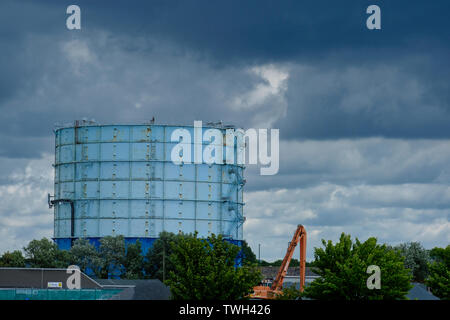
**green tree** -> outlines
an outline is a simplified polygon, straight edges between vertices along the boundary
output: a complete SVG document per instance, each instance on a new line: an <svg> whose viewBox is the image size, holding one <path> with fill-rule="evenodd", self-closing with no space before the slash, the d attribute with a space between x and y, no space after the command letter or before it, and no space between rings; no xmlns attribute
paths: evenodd
<svg viewBox="0 0 450 320"><path fill-rule="evenodd" d="M139 279L143 278L143 270L144 258L141 252L141 243L138 239L135 243L127 245L126 252L124 267L125 267L126 271L125 277L128 279Z"/></svg>
<svg viewBox="0 0 450 320"><path fill-rule="evenodd" d="M450 244L445 248L435 248L430 251L430 255L433 262L429 264L429 276L426 282L429 287L430 287L433 294L441 299L446 300L450 300Z"/></svg>
<svg viewBox="0 0 450 320"><path fill-rule="evenodd" d="M290 267L299 267L300 265L300 261L297 259L295 259L293 258L290 263L289 266Z"/></svg>
<svg viewBox="0 0 450 320"><path fill-rule="evenodd" d="M60 250L57 246L56 251L56 259L54 265L55 268L66 268L73 263L70 262L72 261L70 253L68 250Z"/></svg>
<svg viewBox="0 0 450 320"><path fill-rule="evenodd" d="M271 265L271 263L267 261L261 259L260 263L259 261L259 266L264 267L272 266Z"/></svg>
<svg viewBox="0 0 450 320"><path fill-rule="evenodd" d="M391 250L384 245L377 244L376 238L370 238L362 244L357 238L353 245L350 235L342 234L339 242L334 245L331 241L322 240L324 248L315 248L314 272L321 276L305 287L304 296L314 299L337 300L360 300L403 299L411 288L409 271L404 266L404 259L397 251ZM366 284L369 276L366 272L368 265L377 265L381 271L381 289L368 289Z"/></svg>
<svg viewBox="0 0 450 320"><path fill-rule="evenodd" d="M419 242L410 242L396 246L394 249L399 251L401 255L405 258L404 263L406 268L409 269L412 274L414 281L423 282L428 275L428 265L430 258L427 250L423 248Z"/></svg>
<svg viewBox="0 0 450 320"><path fill-rule="evenodd" d="M173 266L171 262L168 258L172 253L172 248L171 243L177 243L183 237L189 237L189 235L181 234L176 235L173 233L163 231L159 234L159 238L154 242L152 248L147 251L144 262L144 268L146 277L151 278L155 278L164 281L165 276L169 271L173 270Z"/></svg>
<svg viewBox="0 0 450 320"><path fill-rule="evenodd" d="M27 245L29 246L23 248L25 255L26 261L31 267L36 268L66 268L70 262L70 257L67 251L59 250L56 244L48 239L44 238L40 240L33 240Z"/></svg>
<svg viewBox="0 0 450 320"><path fill-rule="evenodd" d="M82 271L86 273L89 267L94 273L98 274L102 266L101 259L97 250L94 245L90 243L88 239L82 238L75 240L69 252L70 253L71 263L79 266Z"/></svg>
<svg viewBox="0 0 450 320"><path fill-rule="evenodd" d="M301 294L299 289L294 285L289 285L291 286L287 286L282 289L282 294L276 296L276 299L279 300L297 300L301 299Z"/></svg>
<svg viewBox="0 0 450 320"><path fill-rule="evenodd" d="M252 265L258 263L256 256L246 241L244 240L242 243L242 248L241 246L242 254L242 261L243 265Z"/></svg>
<svg viewBox="0 0 450 320"><path fill-rule="evenodd" d="M121 234L120 236L106 236L100 240L99 255L101 259L101 267L97 274L98 277L104 279L112 277L119 277L123 274L124 270L125 256L125 245L124 238Z"/></svg>
<svg viewBox="0 0 450 320"><path fill-rule="evenodd" d="M21 251L17 250L16 250L12 252L6 251L0 258L0 267L25 267L25 259Z"/></svg>
<svg viewBox="0 0 450 320"><path fill-rule="evenodd" d="M276 260L270 263L270 266L278 267L282 265L283 260L281 259L277 259L279 260ZM292 266L291 263L290 266ZM292 261L291 262L292 264Z"/></svg>
<svg viewBox="0 0 450 320"><path fill-rule="evenodd" d="M192 237L183 237L179 239L178 243L172 242L171 245L172 253L169 258L175 270L169 272L168 279L166 283L170 288L173 299L218 299L222 300L241 299L251 293L253 286L257 285L261 279L261 273L254 267L236 267L235 264L240 248L237 246L223 240L221 236L212 235L206 239L199 239L196 234Z"/></svg>
<svg viewBox="0 0 450 320"><path fill-rule="evenodd" d="M260 265L261 266L265 266L280 267L282 264L283 259L279 259L272 262L268 262L264 260L261 260ZM300 265L300 261L297 259L293 258L290 262L289 267L299 267ZM307 262L306 260L305 265L307 267L308 267L312 266L312 262Z"/></svg>

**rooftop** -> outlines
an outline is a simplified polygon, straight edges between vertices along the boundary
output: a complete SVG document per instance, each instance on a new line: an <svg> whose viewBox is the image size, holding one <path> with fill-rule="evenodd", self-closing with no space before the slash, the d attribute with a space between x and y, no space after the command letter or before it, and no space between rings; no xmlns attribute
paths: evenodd
<svg viewBox="0 0 450 320"><path fill-rule="evenodd" d="M165 285L158 279L136 280L118 279L97 279L98 283L102 285L104 289L105 288L116 288L127 287L115 297L115 299L122 300L170 300L170 292L169 288Z"/></svg>

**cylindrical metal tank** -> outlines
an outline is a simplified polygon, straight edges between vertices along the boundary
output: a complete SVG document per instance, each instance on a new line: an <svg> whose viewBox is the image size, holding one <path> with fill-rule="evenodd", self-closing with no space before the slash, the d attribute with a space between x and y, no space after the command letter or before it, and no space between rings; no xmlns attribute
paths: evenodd
<svg viewBox="0 0 450 320"><path fill-rule="evenodd" d="M145 252L162 231L177 233L192 233L198 231L200 237L206 237L212 233L221 234L231 241L239 244L243 237L243 165L231 164L187 164L177 165L171 161L171 150L178 142L171 142L172 132L177 129L186 129L194 138L194 127L150 124L124 125L101 125L93 123L76 121L74 125L55 129L55 174L54 197L51 202L54 207L54 239L61 249L69 249L74 238L87 238L95 244L104 236L123 235L127 242L141 241ZM217 128L225 135L225 129L221 126ZM204 142L203 148L210 142ZM237 142L234 147L236 152Z"/></svg>

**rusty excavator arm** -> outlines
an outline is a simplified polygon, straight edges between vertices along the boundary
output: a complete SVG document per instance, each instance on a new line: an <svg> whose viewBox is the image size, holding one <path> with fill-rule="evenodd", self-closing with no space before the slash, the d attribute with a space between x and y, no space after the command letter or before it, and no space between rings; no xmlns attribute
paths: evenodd
<svg viewBox="0 0 450 320"><path fill-rule="evenodd" d="M254 292L250 296L251 298L262 299L274 299L278 295L282 293L282 288L284 279L287 273L288 268L294 253L295 249L298 244L300 245L300 292L303 292L305 281L306 250L306 244L307 236L306 231L303 225L298 225L297 229L290 243L285 256L275 279L270 287L266 286L257 286L253 288Z"/></svg>

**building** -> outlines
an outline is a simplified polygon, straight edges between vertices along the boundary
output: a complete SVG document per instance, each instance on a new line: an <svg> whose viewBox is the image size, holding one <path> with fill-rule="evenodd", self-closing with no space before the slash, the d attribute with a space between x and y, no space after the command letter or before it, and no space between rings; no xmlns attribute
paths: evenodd
<svg viewBox="0 0 450 320"><path fill-rule="evenodd" d="M295 283L299 284L300 278L300 267L289 267L286 275L283 282L284 286L288 286ZM265 267L260 267L261 272L266 283L271 283L275 279L280 267L274 266L269 266ZM305 283L309 283L320 276L314 273L310 267L305 267Z"/></svg>
<svg viewBox="0 0 450 320"><path fill-rule="evenodd" d="M145 252L162 231L177 233L193 233L197 231L200 237L206 237L211 234L220 234L230 241L239 245L243 238L243 184L243 165L231 164L184 163L176 164L173 160L173 150L182 140L176 132L186 132L194 137L199 134L203 138L203 130L214 129L225 136L226 128L219 123L202 128L191 126L157 125L153 123L125 125L103 125L86 121L76 121L71 125L55 128L55 174L54 195L49 197L49 205L54 208L54 239L60 249L69 249L76 238L87 238L94 244L98 246L100 238L107 236L124 235L126 243L140 241ZM209 145L214 143L200 138L200 149L203 153ZM187 150L195 154L197 145L192 142ZM236 154L240 146L236 143L232 146Z"/></svg>
<svg viewBox="0 0 450 320"><path fill-rule="evenodd" d="M141 280L119 280L99 279L95 280L80 271L80 285L79 289L68 288L69 277L74 273L64 269L28 268L0 268L0 300L166 300L170 299L170 289L157 279Z"/></svg>

